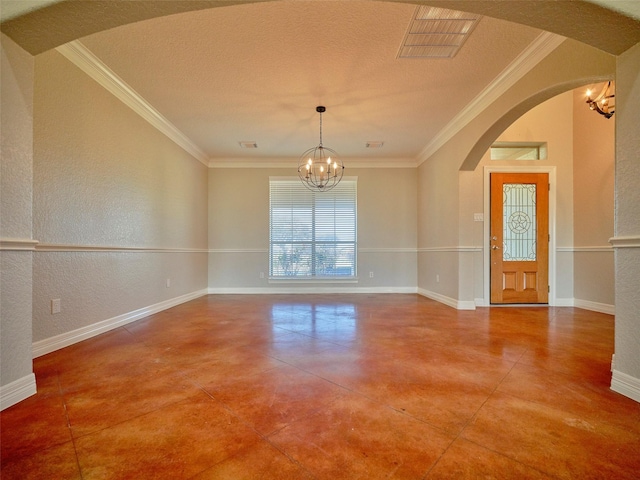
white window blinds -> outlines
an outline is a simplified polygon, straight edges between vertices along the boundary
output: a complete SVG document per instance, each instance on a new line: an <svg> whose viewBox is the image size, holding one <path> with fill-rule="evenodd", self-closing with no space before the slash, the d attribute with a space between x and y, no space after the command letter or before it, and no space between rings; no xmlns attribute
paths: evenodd
<svg viewBox="0 0 640 480"><path fill-rule="evenodd" d="M357 180L344 178L338 185L328 192L315 193L304 187L298 178L292 179L284 179L270 178L270 277L275 278L356 277L357 227Z"/></svg>

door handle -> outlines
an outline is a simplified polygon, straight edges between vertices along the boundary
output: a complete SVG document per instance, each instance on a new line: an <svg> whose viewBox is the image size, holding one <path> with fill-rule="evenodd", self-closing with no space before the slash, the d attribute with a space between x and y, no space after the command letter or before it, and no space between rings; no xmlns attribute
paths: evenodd
<svg viewBox="0 0 640 480"><path fill-rule="evenodd" d="M492 245L492 247L490 247L494 250L496 250L500 249L500 247L496 245Z"/></svg>

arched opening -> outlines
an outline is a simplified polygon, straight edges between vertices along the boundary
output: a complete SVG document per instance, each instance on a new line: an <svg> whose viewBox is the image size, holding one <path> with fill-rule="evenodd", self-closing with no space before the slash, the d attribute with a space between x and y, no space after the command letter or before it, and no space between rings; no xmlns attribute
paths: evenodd
<svg viewBox="0 0 640 480"><path fill-rule="evenodd" d="M493 172L550 172L550 246L549 265L550 306L576 306L610 314L614 314L614 259L609 240L614 234L614 178L615 148L614 144L615 122L605 118L590 110L585 102L585 90L592 83L592 78L572 83L580 86L551 97L530 109L496 133L498 120L479 142L489 143L472 169L460 171L461 221L470 219L478 212L482 212L485 222L482 229L469 227L474 233L476 242L483 245L484 257L481 268L478 258L476 268L483 271L481 300L476 299L476 304L489 305L490 279L490 252L489 177ZM496 142L503 144L543 144L547 154L538 160L501 160L492 158L488 148ZM468 198L470 192L481 192L485 203L474 202ZM483 149L476 144L472 152Z"/></svg>

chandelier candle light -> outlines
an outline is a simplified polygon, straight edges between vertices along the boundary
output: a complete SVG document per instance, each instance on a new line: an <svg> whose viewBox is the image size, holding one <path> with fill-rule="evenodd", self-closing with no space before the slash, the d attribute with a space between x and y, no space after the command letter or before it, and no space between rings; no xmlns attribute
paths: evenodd
<svg viewBox="0 0 640 480"><path fill-rule="evenodd" d="M333 150L323 146L322 137L322 113L326 111L325 106L317 106L316 110L320 115L320 138L319 145L304 152L301 156L298 163L298 174L303 183L308 189L318 192L328 191L337 185L343 177L344 166L337 153Z"/></svg>
<svg viewBox="0 0 640 480"><path fill-rule="evenodd" d="M593 92L591 90L587 90L587 98L586 103L588 104L590 109L599 113L608 119L612 117L615 111L614 109L613 100L615 96L614 94L609 94L609 91L611 84L610 80L604 87L601 93L594 99L590 98Z"/></svg>

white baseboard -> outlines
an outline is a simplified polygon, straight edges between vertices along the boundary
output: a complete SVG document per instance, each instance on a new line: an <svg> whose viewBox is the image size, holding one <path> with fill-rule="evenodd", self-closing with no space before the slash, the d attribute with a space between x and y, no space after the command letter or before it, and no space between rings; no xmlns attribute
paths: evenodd
<svg viewBox="0 0 640 480"><path fill-rule="evenodd" d="M489 307L492 305L489 303L485 302L485 299L483 298L477 298L473 300L476 307Z"/></svg>
<svg viewBox="0 0 640 480"><path fill-rule="evenodd" d="M207 295L207 289L201 290L163 301L153 305L145 307L68 332L43 340L34 342L32 346L33 358L41 356L90 338L156 313L205 295Z"/></svg>
<svg viewBox="0 0 640 480"><path fill-rule="evenodd" d="M35 374L33 373L28 375L10 383L9 384L0 386L0 411L5 409L35 394L36 394L36 383Z"/></svg>
<svg viewBox="0 0 640 480"><path fill-rule="evenodd" d="M574 305L575 307L597 312L611 315L615 315L615 305L601 303L578 299L574 299Z"/></svg>
<svg viewBox="0 0 640 480"><path fill-rule="evenodd" d="M397 293L401 294L418 293L416 287L349 287L348 285L340 286L328 286L324 287L318 284L318 286L298 287L266 287L244 288L240 287L236 288L220 288L212 287L208 289L208 294L320 294L335 293L356 294Z"/></svg>
<svg viewBox="0 0 640 480"><path fill-rule="evenodd" d="M574 299L572 298L556 298L552 305L549 306L562 307L574 307Z"/></svg>
<svg viewBox="0 0 640 480"><path fill-rule="evenodd" d="M640 379L631 376L614 369L612 374L611 389L612 390L636 401L636 402L640 402Z"/></svg>
<svg viewBox="0 0 640 480"><path fill-rule="evenodd" d="M421 295L449 306L458 310L476 310L476 305L475 301L461 301L447 296L423 289L418 289L418 293Z"/></svg>

